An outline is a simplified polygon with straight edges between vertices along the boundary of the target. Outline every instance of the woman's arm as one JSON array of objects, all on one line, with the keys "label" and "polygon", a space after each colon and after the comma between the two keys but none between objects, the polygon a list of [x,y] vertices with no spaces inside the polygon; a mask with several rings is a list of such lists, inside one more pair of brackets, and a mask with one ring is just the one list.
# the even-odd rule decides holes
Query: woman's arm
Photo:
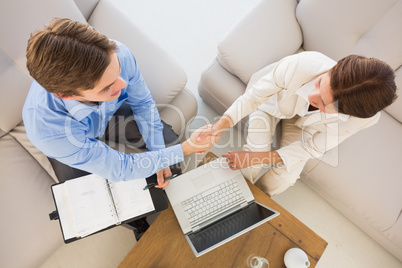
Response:
[{"label": "woman's arm", "polygon": [[256,165],[276,163],[283,163],[283,162],[279,154],[275,151],[260,152],[240,151],[230,151],[226,154],[222,155],[227,160],[229,167],[233,170],[242,169],[251,166]]}]

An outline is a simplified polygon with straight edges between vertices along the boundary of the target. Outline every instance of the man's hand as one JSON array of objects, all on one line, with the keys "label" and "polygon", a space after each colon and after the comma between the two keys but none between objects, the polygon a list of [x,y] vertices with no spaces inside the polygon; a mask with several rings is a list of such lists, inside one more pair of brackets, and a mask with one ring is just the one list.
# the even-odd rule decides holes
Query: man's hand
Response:
[{"label": "man's hand", "polygon": [[[214,136],[210,135],[212,129],[212,125],[205,125],[197,130],[193,133],[191,135],[189,139],[182,143],[182,147],[183,153],[184,155],[188,155],[192,153],[201,154],[205,153],[208,150],[218,141],[219,141],[220,137],[218,136]],[[204,133],[206,137],[201,140],[198,139],[201,133]]]},{"label": "man's hand", "polygon": [[165,189],[165,187],[169,185],[170,180],[168,180],[165,182],[164,183],[164,179],[172,175],[172,173],[170,169],[170,167],[167,167],[163,169],[157,172],[156,171],[157,177],[158,186],[157,184],[155,187],[156,188],[160,188]]},{"label": "man's hand", "polygon": [[200,133],[197,139],[197,141],[201,141],[205,139],[205,138],[209,136],[214,136],[216,140],[217,138],[219,141],[220,137],[220,136],[225,130],[233,125],[233,121],[232,120],[229,116],[225,115],[223,115],[212,127],[212,128],[204,130]]}]

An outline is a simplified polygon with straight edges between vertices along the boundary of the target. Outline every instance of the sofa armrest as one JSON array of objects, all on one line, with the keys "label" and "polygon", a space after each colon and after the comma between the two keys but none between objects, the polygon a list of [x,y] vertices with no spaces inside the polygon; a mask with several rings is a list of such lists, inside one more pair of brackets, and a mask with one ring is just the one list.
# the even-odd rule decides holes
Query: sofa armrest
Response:
[{"label": "sofa armrest", "polygon": [[176,61],[146,35],[143,31],[139,29],[131,19],[110,0],[101,0],[94,10],[88,22],[91,25],[100,32],[107,35],[109,38],[117,40],[128,46],[131,50],[136,58],[142,74],[148,86],[155,101],[160,109],[168,104],[184,89],[187,82],[186,74]]},{"label": "sofa armrest", "polygon": [[297,0],[262,0],[235,25],[225,36],[218,45],[218,60],[221,65],[230,72],[241,79],[246,85],[253,73],[269,64],[277,61],[284,57],[295,53],[300,47],[302,43],[302,33],[295,15]]}]

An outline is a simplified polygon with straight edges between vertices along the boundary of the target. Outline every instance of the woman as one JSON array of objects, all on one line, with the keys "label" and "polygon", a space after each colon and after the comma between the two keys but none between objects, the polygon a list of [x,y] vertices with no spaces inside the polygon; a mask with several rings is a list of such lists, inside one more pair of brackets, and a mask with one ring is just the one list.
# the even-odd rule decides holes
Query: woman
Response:
[{"label": "woman", "polygon": [[[253,75],[244,94],[238,98],[217,122],[212,127],[212,135],[219,136],[223,130],[236,124],[244,117],[249,115],[247,143],[241,151],[230,152],[224,155],[232,169],[242,169],[243,175],[269,195],[273,196],[282,192],[295,183],[307,161],[312,158],[321,158],[325,152],[337,146],[348,137],[361,130],[369,127],[378,122],[380,115],[379,111],[391,104],[396,98],[396,89],[394,72],[388,64],[377,59],[353,55],[344,58],[337,63],[323,54],[316,52],[304,52],[286,57],[280,61],[270,65]],[[280,149],[271,152],[272,139],[276,126],[282,120],[282,133]],[[273,165],[257,182],[255,180],[265,164]],[[198,139],[205,138],[209,134],[205,132]]]}]

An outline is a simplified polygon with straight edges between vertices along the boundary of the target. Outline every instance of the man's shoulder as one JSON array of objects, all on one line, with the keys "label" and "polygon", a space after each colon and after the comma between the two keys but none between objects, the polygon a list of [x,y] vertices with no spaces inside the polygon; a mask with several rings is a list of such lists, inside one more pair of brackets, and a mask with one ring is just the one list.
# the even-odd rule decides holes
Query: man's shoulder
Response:
[{"label": "man's shoulder", "polygon": [[119,41],[115,40],[111,40],[113,41],[117,44],[118,48],[118,50],[114,52],[116,53],[119,59],[120,65],[122,69],[123,73],[124,72],[129,70],[134,71],[137,69],[137,64],[136,59],[129,47]]},{"label": "man's shoulder", "polygon": [[41,105],[45,103],[49,97],[50,93],[45,90],[41,85],[34,80],[32,82],[26,99],[25,102],[24,108],[36,108],[37,104]]},{"label": "man's shoulder", "polygon": [[116,52],[125,53],[131,52],[127,46],[121,42],[117,40],[111,39],[109,40],[113,41],[118,47],[118,51]]},{"label": "man's shoulder", "polygon": [[119,41],[115,40],[111,40],[115,42],[118,47],[118,51],[117,49],[116,54],[118,55],[119,59],[132,58],[134,58],[134,56],[131,50],[124,44]]}]

